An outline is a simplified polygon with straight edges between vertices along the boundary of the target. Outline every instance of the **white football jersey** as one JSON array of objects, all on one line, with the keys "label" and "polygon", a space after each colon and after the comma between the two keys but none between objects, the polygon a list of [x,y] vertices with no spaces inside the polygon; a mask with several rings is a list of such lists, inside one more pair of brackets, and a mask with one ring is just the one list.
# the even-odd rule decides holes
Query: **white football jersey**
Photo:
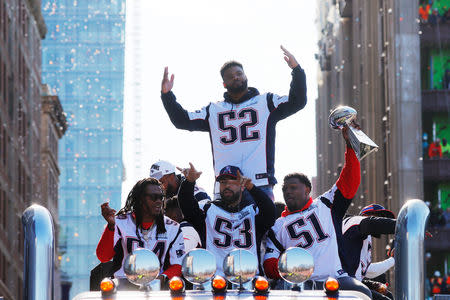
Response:
[{"label": "white football jersey", "polygon": [[[339,277],[347,275],[342,268],[340,258],[339,258],[337,237],[340,233],[342,221],[342,217],[338,216],[333,216],[334,213],[331,206],[340,204],[338,198],[349,202],[340,193],[335,184],[332,189],[314,200],[308,208],[302,211],[278,218],[268,235],[266,250],[264,259],[274,258],[278,258],[282,251],[291,247],[301,247],[311,253],[314,259],[314,271],[310,280],[324,281],[330,276],[335,277]],[[335,222],[339,223],[339,232],[335,232],[337,228]]]},{"label": "white football jersey", "polygon": [[356,278],[361,281],[366,275],[368,269],[371,263],[372,259],[371,260],[372,248],[372,236],[370,235],[364,240],[360,258],[360,264],[355,274]]},{"label": "white football jersey", "polygon": [[223,276],[223,260],[233,249],[244,249],[249,251],[257,257],[258,256],[256,236],[255,217],[259,212],[256,205],[249,205],[245,207],[240,211],[235,213],[228,212],[217,206],[212,203],[207,203],[203,209],[206,215],[205,221],[206,227],[206,249],[215,255],[217,268],[216,274]]},{"label": "white football jersey", "polygon": [[[359,254],[359,264],[355,274],[356,279],[361,280],[365,277],[368,268],[372,261],[371,257],[372,249],[372,238],[369,234],[363,241],[361,250],[358,254]],[[342,230],[342,235],[348,234],[352,227],[360,224],[362,220],[367,217],[361,216],[352,216],[352,217],[345,219],[343,223]],[[348,245],[354,247],[356,245]],[[349,274],[351,272],[348,270]]]},{"label": "white football jersey", "polygon": [[116,256],[114,259],[122,259],[121,268],[115,272],[114,276],[120,278],[125,276],[123,269],[123,262],[125,258],[137,248],[143,248],[151,250],[158,256],[162,271],[167,255],[168,263],[171,265],[177,264],[181,265],[183,256],[185,252],[183,236],[180,225],[164,215],[164,221],[166,232],[157,236],[156,231],[157,227],[155,223],[147,231],[139,230],[139,238],[136,234],[136,227],[134,219],[130,213],[125,215],[120,215],[116,217],[116,227],[114,233],[114,241]]},{"label": "white football jersey", "polygon": [[180,222],[180,227],[183,233],[185,247],[185,251],[186,253],[193,249],[198,248],[196,247],[201,247],[201,240],[198,233],[197,232],[191,224],[185,221]]},{"label": "white football jersey", "polygon": [[276,121],[269,122],[269,117],[272,111],[276,109],[280,104],[288,102],[288,96],[281,96],[270,94],[272,100],[268,101],[268,94],[263,94],[254,97],[239,104],[235,104],[224,101],[212,103],[198,111],[188,113],[190,120],[203,120],[208,121],[213,153],[215,176],[218,176],[221,169],[227,165],[238,166],[246,177],[249,177],[256,186],[260,186],[269,184],[269,176],[273,176],[273,171],[275,128]]}]

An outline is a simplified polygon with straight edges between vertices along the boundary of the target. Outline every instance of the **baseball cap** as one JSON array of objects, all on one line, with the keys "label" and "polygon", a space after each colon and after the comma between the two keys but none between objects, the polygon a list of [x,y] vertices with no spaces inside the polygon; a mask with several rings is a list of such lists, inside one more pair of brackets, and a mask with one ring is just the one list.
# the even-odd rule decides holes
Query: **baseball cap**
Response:
[{"label": "baseball cap", "polygon": [[370,214],[371,215],[375,215],[381,217],[391,218],[395,218],[395,217],[394,213],[389,210],[386,209],[382,206],[378,204],[371,204],[365,207],[360,211],[360,215],[366,215]]},{"label": "baseball cap", "polygon": [[243,174],[239,167],[228,165],[221,169],[218,176],[216,177],[216,181],[218,181],[225,178],[226,177],[230,177],[236,179],[237,179],[238,175],[238,170],[242,176]]},{"label": "baseball cap", "polygon": [[159,160],[159,161],[153,164],[150,169],[150,176],[159,180],[165,175],[175,173],[176,169],[174,165],[167,161]]}]

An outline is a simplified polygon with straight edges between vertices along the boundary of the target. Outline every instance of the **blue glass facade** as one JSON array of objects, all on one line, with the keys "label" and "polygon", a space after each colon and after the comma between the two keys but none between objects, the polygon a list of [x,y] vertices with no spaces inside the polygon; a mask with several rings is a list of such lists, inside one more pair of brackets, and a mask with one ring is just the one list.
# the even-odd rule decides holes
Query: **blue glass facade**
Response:
[{"label": "blue glass facade", "polygon": [[122,163],[122,123],[123,115],[125,0],[42,0],[42,10],[48,30],[47,36],[42,44],[42,78],[60,98],[70,127],[59,144],[59,164],[61,171],[59,190],[59,224],[58,253],[64,278],[72,283],[70,299],[80,292],[89,290],[89,272],[99,262],[95,254],[95,249],[104,227],[105,223],[100,213],[100,204],[109,200],[111,207],[119,208],[121,203]]}]

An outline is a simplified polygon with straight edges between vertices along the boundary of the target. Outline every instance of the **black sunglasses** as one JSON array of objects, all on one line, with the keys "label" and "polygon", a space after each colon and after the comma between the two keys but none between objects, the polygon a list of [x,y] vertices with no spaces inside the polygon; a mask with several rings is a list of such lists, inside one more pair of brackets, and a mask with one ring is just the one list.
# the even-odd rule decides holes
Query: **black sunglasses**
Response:
[{"label": "black sunglasses", "polygon": [[162,194],[146,193],[142,196],[144,196],[144,198],[150,198],[151,200],[155,202],[159,200],[163,201],[164,195]]}]

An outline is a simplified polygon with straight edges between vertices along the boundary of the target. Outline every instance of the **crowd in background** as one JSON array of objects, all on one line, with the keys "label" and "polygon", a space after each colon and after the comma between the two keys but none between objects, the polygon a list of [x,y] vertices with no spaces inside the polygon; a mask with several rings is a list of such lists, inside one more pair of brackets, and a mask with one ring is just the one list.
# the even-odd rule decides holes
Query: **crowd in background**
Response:
[{"label": "crowd in background", "polygon": [[423,156],[432,159],[446,158],[450,158],[450,145],[447,140],[446,138],[441,138],[443,139],[437,138],[431,143],[428,142],[428,134],[424,132],[423,136],[423,140],[422,144],[423,148]]},{"label": "crowd in background", "polygon": [[[427,295],[433,296],[439,294],[450,294],[450,277],[449,275],[443,276],[442,277],[440,271],[435,271],[432,277],[428,278],[426,282]],[[427,298],[430,299],[432,298]]]},{"label": "crowd in background", "polygon": [[450,0],[436,0],[434,1],[430,0],[428,1],[421,1],[419,7],[419,14],[420,22],[424,24],[436,25],[442,23],[450,22]]}]

